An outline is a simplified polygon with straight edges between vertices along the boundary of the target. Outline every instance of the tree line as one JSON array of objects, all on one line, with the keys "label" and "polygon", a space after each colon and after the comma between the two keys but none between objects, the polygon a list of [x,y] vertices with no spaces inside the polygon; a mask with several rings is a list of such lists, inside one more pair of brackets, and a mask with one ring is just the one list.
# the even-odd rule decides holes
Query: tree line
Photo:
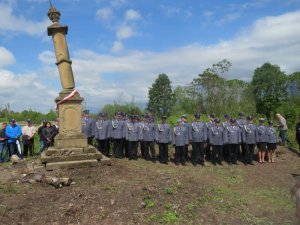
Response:
[{"label": "tree line", "polygon": [[200,112],[204,114],[214,113],[220,116],[226,113],[235,116],[240,112],[245,112],[249,114],[258,115],[269,119],[273,117],[276,112],[279,112],[287,117],[288,120],[293,123],[298,119],[300,110],[300,71],[289,75],[282,71],[279,66],[268,62],[255,69],[253,75],[252,80],[248,82],[237,79],[226,79],[225,76],[229,71],[232,64],[225,59],[217,63],[206,69],[190,82],[186,85],[182,85],[172,88],[171,81],[166,74],[159,74],[158,77],[150,88],[148,93],[149,101],[146,109],[156,115],[171,115],[183,113],[194,114]]}]

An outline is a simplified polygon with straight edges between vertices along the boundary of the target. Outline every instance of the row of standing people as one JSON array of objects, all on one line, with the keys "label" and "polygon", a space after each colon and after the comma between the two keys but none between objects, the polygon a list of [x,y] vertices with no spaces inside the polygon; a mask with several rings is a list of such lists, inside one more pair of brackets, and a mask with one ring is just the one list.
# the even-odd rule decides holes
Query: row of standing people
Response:
[{"label": "row of standing people", "polygon": [[[254,146],[257,144],[259,151],[259,162],[264,163],[265,153],[268,149],[268,158],[270,162],[274,162],[274,152],[278,141],[276,129],[273,126],[272,121],[269,121],[268,126],[264,126],[264,120],[260,119],[259,125],[253,124],[253,119],[250,115],[247,120],[243,119],[244,114],[240,112],[238,121],[225,115],[225,120],[221,125],[221,121],[212,114],[209,122],[205,123],[201,122],[199,114],[195,115],[194,121],[189,124],[186,121],[186,114],[181,117],[173,128],[167,123],[167,119],[164,115],[156,126],[150,116],[145,115],[145,119],[141,120],[136,116],[132,116],[128,119],[121,113],[116,113],[112,120],[107,120],[107,113],[100,113],[98,119],[95,121],[90,117],[88,111],[84,111],[82,122],[82,129],[88,139],[90,145],[95,137],[98,150],[108,156],[109,154],[110,141],[112,142],[113,150],[113,157],[120,158],[127,157],[131,160],[137,159],[138,144],[140,143],[141,156],[148,160],[156,161],[155,142],[159,147],[158,159],[163,163],[168,163],[169,159],[168,150],[171,143],[175,148],[174,160],[176,164],[182,163],[184,166],[188,158],[188,145],[192,144],[191,161],[194,165],[200,164],[204,166],[205,158],[215,164],[217,163],[222,164],[223,158],[231,164],[237,164],[237,160],[240,155],[245,165],[253,163]],[[240,154],[240,147],[242,151]]]},{"label": "row of standing people", "polygon": [[3,123],[0,132],[0,162],[7,162],[12,155],[17,155],[21,158],[25,157],[25,159],[29,155],[32,157],[34,154],[34,137],[37,131],[39,136],[40,144],[39,154],[46,148],[53,145],[55,135],[59,132],[57,126],[51,125],[51,122],[43,121],[41,126],[36,131],[36,127],[32,123],[31,119],[26,119],[26,125],[22,127],[15,119],[10,119],[9,123]]}]

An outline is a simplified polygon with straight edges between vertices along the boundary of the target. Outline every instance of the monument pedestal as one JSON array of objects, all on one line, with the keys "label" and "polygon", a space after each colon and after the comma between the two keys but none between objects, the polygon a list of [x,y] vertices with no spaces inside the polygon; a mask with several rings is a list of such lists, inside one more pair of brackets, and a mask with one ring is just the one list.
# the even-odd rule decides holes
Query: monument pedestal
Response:
[{"label": "monument pedestal", "polygon": [[[83,133],[82,135],[81,108],[81,103],[83,99],[77,92],[69,98],[68,97],[75,91],[73,90],[63,90],[55,100],[56,104],[58,104],[59,122],[59,134],[55,137],[54,146],[47,149],[41,155],[41,162],[45,164],[47,170],[59,169],[64,168],[74,168],[90,166],[97,166],[100,160],[107,160],[107,158],[98,151],[94,146],[88,145],[87,139]],[[68,99],[64,101],[65,98],[68,98]]]}]

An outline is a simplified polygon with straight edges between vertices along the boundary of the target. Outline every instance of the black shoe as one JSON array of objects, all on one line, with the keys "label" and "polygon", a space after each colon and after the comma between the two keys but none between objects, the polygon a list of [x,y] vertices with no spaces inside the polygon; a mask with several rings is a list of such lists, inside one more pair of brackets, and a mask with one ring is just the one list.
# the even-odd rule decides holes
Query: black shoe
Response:
[{"label": "black shoe", "polygon": [[184,166],[186,166],[186,162],[184,162],[180,163]]},{"label": "black shoe", "polygon": [[196,162],[192,162],[192,164],[195,168],[197,165],[197,163]]}]

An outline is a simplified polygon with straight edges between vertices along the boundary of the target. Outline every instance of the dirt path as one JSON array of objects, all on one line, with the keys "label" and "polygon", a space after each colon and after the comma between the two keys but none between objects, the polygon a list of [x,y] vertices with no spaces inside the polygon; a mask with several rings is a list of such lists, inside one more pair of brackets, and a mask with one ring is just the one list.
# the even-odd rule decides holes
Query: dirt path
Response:
[{"label": "dirt path", "polygon": [[[241,163],[237,166],[230,166],[226,164],[222,166],[214,166],[208,162],[206,167],[199,166],[195,167],[190,164],[186,166],[176,166],[171,163],[167,165],[145,161],[141,159],[134,161],[112,159],[111,166],[103,165],[93,168],[85,168],[73,170],[63,170],[47,172],[43,169],[32,170],[33,161],[28,161],[14,165],[0,165],[0,224],[111,224],[215,224],[295,224],[294,204],[290,195],[290,189],[296,175],[300,175],[300,156],[281,147],[278,152],[277,162],[245,166]],[[58,188],[38,183],[33,184],[20,182],[23,174],[33,173],[44,175],[70,177],[75,183],[68,187]]]}]

